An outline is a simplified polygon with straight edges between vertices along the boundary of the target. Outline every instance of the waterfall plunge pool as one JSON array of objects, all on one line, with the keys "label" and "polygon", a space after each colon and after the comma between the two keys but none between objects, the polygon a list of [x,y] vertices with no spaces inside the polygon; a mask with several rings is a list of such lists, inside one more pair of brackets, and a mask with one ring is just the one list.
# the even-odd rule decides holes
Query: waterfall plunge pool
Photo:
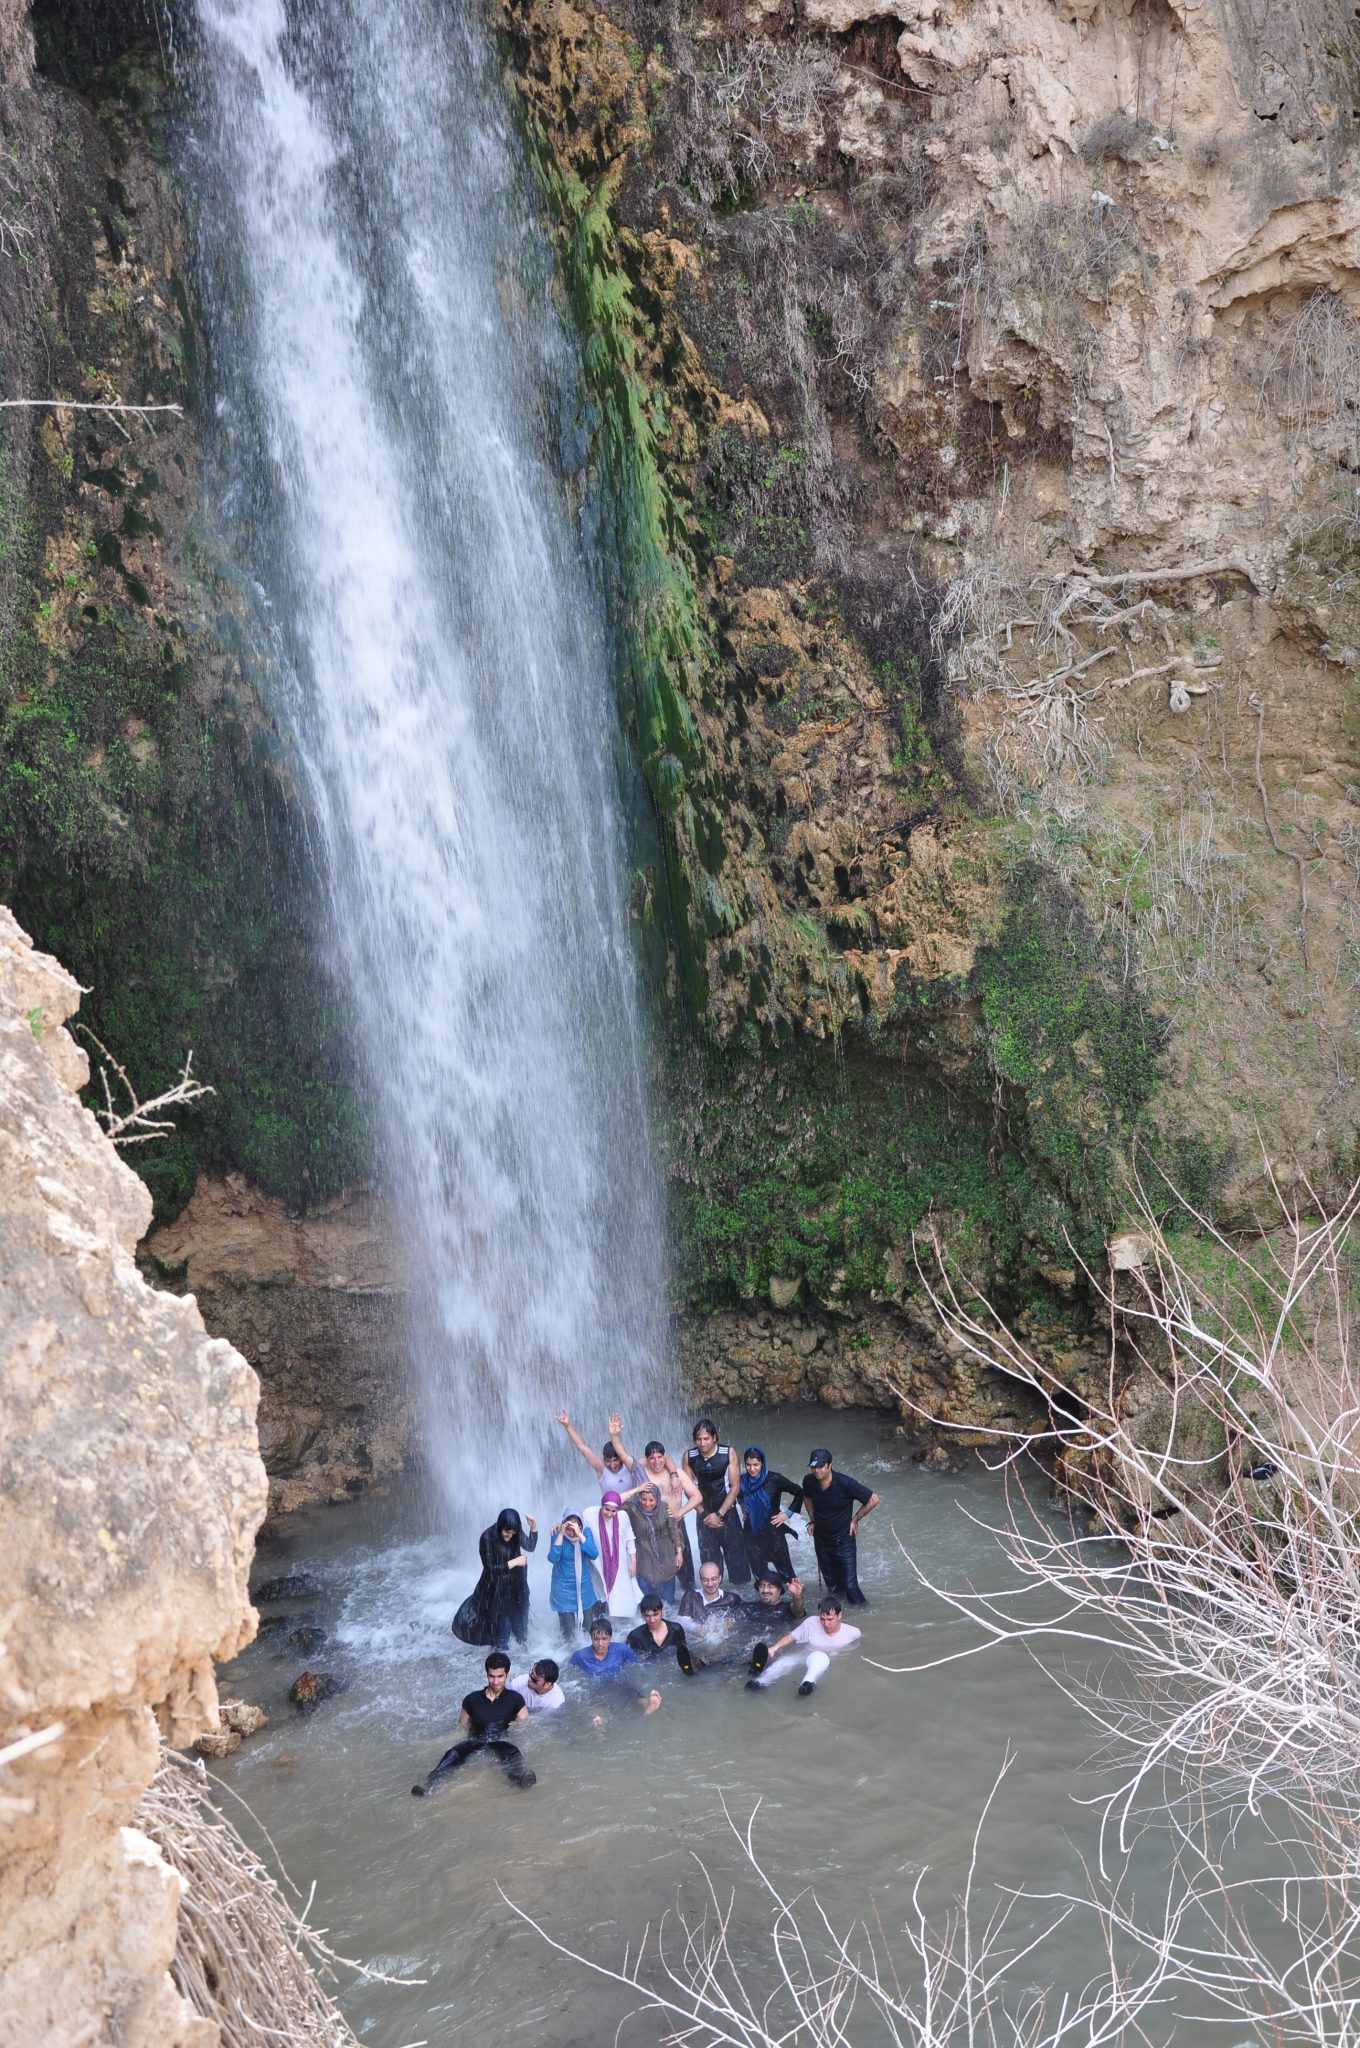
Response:
[{"label": "waterfall plunge pool", "polygon": [[[744,1824],[758,1806],[756,1842],[785,1899],[810,1886],[836,1926],[881,1923],[891,1948],[923,1866],[937,1905],[962,1887],[977,1821],[1008,1751],[1014,1759],[990,1810],[979,1863],[987,1885],[1084,1894],[1097,1843],[1095,1800],[1112,1782],[1094,1763],[1095,1730],[1023,1644],[1010,1644],[915,1675],[890,1675],[865,1660],[917,1666],[969,1647],[979,1638],[913,1575],[897,1539],[933,1583],[994,1589],[1013,1572],[993,1535],[1006,1510],[1000,1480],[971,1452],[963,1472],[935,1475],[913,1465],[910,1446],[879,1417],[799,1409],[723,1418],[730,1441],[761,1441],[772,1464],[798,1474],[812,1445],[828,1442],[840,1468],[866,1479],[883,1498],[860,1537],[864,1642],[804,1701],[789,1678],[758,1696],[743,1690],[744,1667],[687,1681],[664,1666],[662,1711],[647,1718],[622,1706],[597,1730],[581,1700],[523,1734],[538,1785],[520,1793],[480,1760],[423,1803],[409,1792],[448,1746],[461,1697],[480,1681],[483,1656],[450,1636],[450,1616],[476,1575],[475,1551],[419,1532],[425,1505],[416,1488],[290,1517],[258,1562],[257,1583],[294,1571],[314,1577],[318,1593],[264,1610],[328,1630],[328,1643],[307,1656],[275,1627],[223,1672],[221,1689],[264,1705],[271,1723],[216,1771],[266,1828],[334,1949],[418,1985],[349,1981],[341,2000],[359,2036],[379,2048],[497,2036],[579,2048],[607,2040],[639,2000],[560,1956],[506,1908],[497,1884],[567,1947],[614,1966],[683,1891],[693,1901],[702,1857],[723,1893],[740,1886],[733,1942],[769,1990],[768,1912],[747,1883],[723,1807]],[[538,1515],[544,1543],[531,1564],[531,1652],[564,1658],[547,1601],[546,1532],[562,1512],[595,1498],[584,1463],[557,1500],[518,1502]],[[1017,1973],[1016,1995],[1038,1984],[1077,1989],[1098,1965],[1092,1923],[1079,1915]],[[1164,1885],[1165,1843],[1154,1829],[1135,1845],[1125,1879],[1153,1907]],[[288,1686],[304,1666],[344,1676],[348,1690],[305,1717],[287,1703]],[[1223,2027],[1188,2019],[1189,1996],[1151,2017],[1150,2039],[1223,2042]],[[623,2040],[652,2041],[668,2030],[655,2011],[629,2023]],[[872,2048],[880,2036],[865,2007],[855,2048]],[[1049,1654],[1072,1674],[1082,1655],[1071,1645]],[[1258,1853],[1244,1836],[1235,1849],[1244,1875]],[[1037,1927],[1042,1915],[1025,1907],[1014,1925]]]}]

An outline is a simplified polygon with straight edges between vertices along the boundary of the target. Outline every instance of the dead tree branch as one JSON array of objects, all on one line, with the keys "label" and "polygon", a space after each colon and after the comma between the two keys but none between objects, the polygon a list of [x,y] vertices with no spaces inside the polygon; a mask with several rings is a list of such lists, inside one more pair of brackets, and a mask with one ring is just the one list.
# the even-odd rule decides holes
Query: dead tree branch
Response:
[{"label": "dead tree branch", "polygon": [[[123,1066],[86,1025],[78,1026],[107,1063],[99,1069],[105,1107],[94,1112],[113,1144],[125,1146],[159,1139],[175,1129],[175,1121],[164,1112],[191,1103],[216,1092],[214,1088],[195,1079],[192,1074],[192,1051],[187,1052],[184,1066],[177,1080],[160,1094],[145,1101],[140,1101]],[[109,1071],[111,1067],[128,1102],[125,1108],[116,1107]]]}]

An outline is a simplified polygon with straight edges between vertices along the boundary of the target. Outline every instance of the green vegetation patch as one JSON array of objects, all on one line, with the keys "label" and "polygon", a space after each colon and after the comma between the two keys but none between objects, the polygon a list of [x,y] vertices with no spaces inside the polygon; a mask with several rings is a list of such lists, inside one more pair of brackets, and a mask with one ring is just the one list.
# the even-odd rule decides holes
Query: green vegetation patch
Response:
[{"label": "green vegetation patch", "polygon": [[707,996],[706,941],[736,927],[736,915],[716,879],[723,862],[721,821],[703,788],[704,757],[694,712],[716,658],[700,601],[687,518],[658,444],[667,422],[664,398],[648,383],[642,361],[656,334],[635,299],[612,210],[623,163],[609,169],[592,191],[571,168],[555,160],[547,136],[530,122],[531,157],[561,237],[563,271],[582,345],[584,374],[591,411],[592,458],[613,540],[614,598],[624,644],[622,704],[625,730],[650,795],[660,830],[671,927],[685,989],[695,1015],[702,1012]]},{"label": "green vegetation patch", "polygon": [[917,1069],[852,1046],[838,1062],[824,1044],[782,1048],[775,1063],[748,1049],[675,1048],[671,1055],[680,1090],[665,1138],[676,1246],[678,1290],[686,1306],[707,1309],[765,1297],[771,1277],[802,1277],[816,1299],[848,1302],[885,1289],[915,1291],[917,1276],[911,1235],[934,1213],[945,1231],[953,1258],[980,1286],[1011,1305],[1045,1297],[1044,1266],[1072,1262],[1065,1232],[1090,1237],[1060,1189],[1013,1145],[1001,1141],[977,1107]]}]

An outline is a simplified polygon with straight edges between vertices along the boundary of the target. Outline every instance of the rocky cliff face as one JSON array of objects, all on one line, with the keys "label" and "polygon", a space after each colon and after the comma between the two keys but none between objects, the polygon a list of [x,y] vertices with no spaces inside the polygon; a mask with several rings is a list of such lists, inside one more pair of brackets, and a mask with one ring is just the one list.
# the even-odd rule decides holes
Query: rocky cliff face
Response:
[{"label": "rocky cliff face", "polygon": [[0,1810],[5,1852],[0,1879],[0,2005],[7,2040],[58,2048],[110,2037],[128,2048],[211,2048],[217,2030],[194,2017],[169,1980],[181,1883],[132,1820],[156,1766],[161,1736],[181,1743],[217,1721],[213,1660],[232,1656],[254,1633],[246,1579],[266,1490],[255,1438],[256,1379],[231,1345],[207,1337],[194,1302],[153,1291],[132,1256],[150,1218],[150,1196],[77,1099],[88,1063],[63,1026],[80,1001],[80,987],[0,910],[0,1524],[8,1585],[0,1628]]},{"label": "rocky cliff face", "polygon": [[[636,891],[643,906],[667,896],[681,933],[672,989],[700,1010],[711,1050],[664,1061],[683,1291],[693,1308],[767,1310],[794,1295],[832,1321],[878,1302],[896,1315],[907,1352],[922,1344],[917,1252],[937,1229],[964,1271],[1076,1369],[1085,1339],[1080,1261],[1097,1258],[1132,1160],[1233,1224],[1251,1225],[1263,1182],[1259,1129],[1285,1182],[1335,1188],[1353,1157],[1357,578],[1356,23],[1339,4],[1179,6],[1160,0],[842,0],[698,10],[506,0],[501,15],[587,343],[601,466],[616,495],[652,503],[688,631],[667,678],[682,703],[660,722],[639,687],[634,719],[666,850]],[[635,516],[617,527],[644,655],[658,579]]]},{"label": "rocky cliff face", "polygon": [[[701,1388],[895,1400],[977,1421],[982,1411],[934,1336],[917,1269],[933,1235],[1065,1373],[1099,1350],[1081,1270],[1119,1219],[1129,1165],[1244,1228],[1260,1208],[1263,1130],[1275,1173],[1324,1197],[1348,1171],[1355,1144],[1360,602],[1360,226],[1355,135],[1356,17],[1340,0],[810,0],[672,8],[665,0],[500,0],[498,20],[583,342],[594,491],[611,521],[625,719],[647,787],[632,899],[662,1018],[656,1070],[675,1223],[681,1346]],[[99,1032],[158,1086],[192,1042],[217,1095],[156,1172],[163,1220],[201,1193],[153,1254],[260,1366],[278,1501],[343,1492],[396,1465],[406,1422],[387,1394],[398,1264],[376,1209],[331,1198],[368,1171],[335,995],[311,971],[287,762],[252,690],[248,605],[190,535],[202,453],[188,421],[159,432],[9,415],[13,540],[0,561],[11,647],[0,764],[17,828],[0,848],[28,921],[95,986]],[[66,167],[15,198],[55,316],[58,357],[43,359],[32,306],[4,302],[15,387],[59,373],[72,393],[193,398],[198,367],[179,196],[150,144],[164,84],[153,42],[99,0],[39,11],[40,81],[11,6],[4,117],[25,161]],[[136,882],[170,907],[162,944],[122,914]]]},{"label": "rocky cliff face", "polygon": [[413,1427],[403,1345],[400,1234],[381,1201],[367,1190],[352,1190],[299,1216],[252,1188],[241,1174],[202,1180],[177,1220],[152,1232],[143,1249],[144,1268],[166,1285],[191,1291],[210,1331],[226,1335],[248,1355],[260,1378],[259,1444],[270,1475],[273,1513],[316,1500],[343,1500],[400,1471],[413,1455]]}]

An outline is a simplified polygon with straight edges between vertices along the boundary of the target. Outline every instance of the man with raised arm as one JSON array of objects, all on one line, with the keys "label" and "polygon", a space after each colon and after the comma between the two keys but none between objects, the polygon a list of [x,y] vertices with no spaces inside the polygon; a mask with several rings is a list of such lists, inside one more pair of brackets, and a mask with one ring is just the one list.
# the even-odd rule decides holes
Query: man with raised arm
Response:
[{"label": "man with raised arm", "polygon": [[569,1439],[600,1480],[601,1493],[610,1491],[621,1492],[624,1485],[640,1485],[646,1481],[646,1471],[639,1463],[627,1461],[616,1446],[615,1438],[622,1427],[622,1417],[616,1412],[609,1417],[610,1439],[598,1453],[592,1449],[575,1427],[566,1411],[557,1413],[556,1419],[566,1432]]},{"label": "man with raised arm", "polygon": [[834,1471],[831,1451],[821,1446],[811,1453],[804,1483],[804,1504],[819,1569],[828,1592],[841,1596],[853,1606],[867,1605],[857,1578],[857,1532],[860,1522],[880,1503],[878,1494],[858,1480]]}]

